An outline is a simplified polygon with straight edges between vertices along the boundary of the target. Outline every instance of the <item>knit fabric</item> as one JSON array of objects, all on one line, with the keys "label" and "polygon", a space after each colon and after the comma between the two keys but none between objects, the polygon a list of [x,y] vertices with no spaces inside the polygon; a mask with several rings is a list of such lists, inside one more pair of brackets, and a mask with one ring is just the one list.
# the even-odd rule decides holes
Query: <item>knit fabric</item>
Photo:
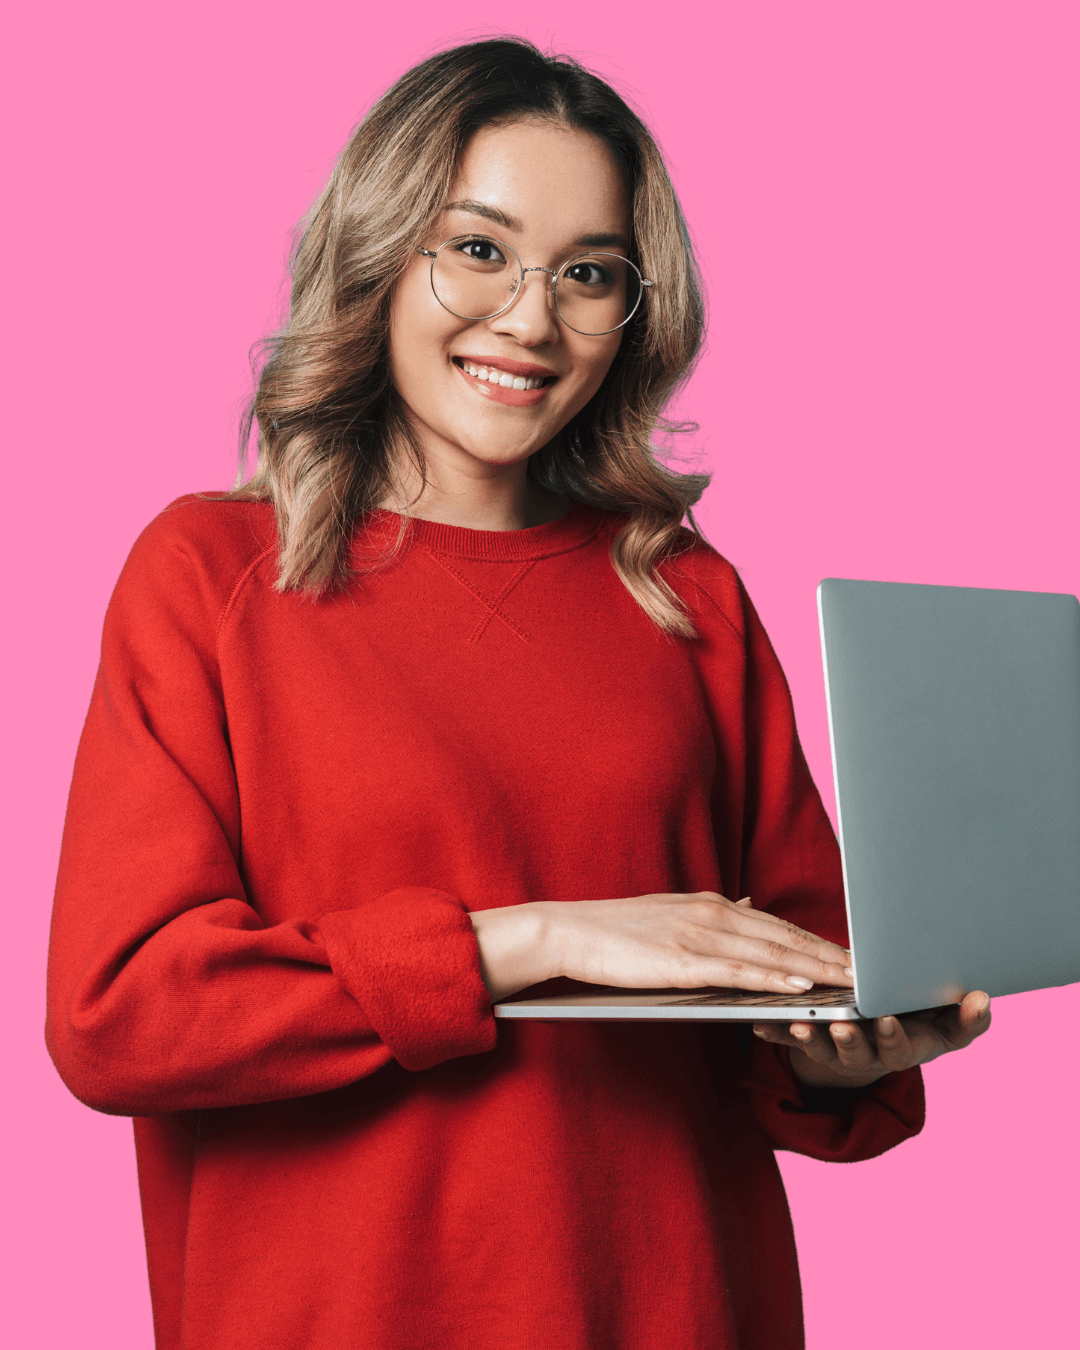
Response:
[{"label": "knit fabric", "polygon": [[662,635],[618,581],[608,551],[625,518],[576,504],[563,520],[523,531],[490,532],[412,521],[403,547],[374,571],[362,571],[397,538],[397,517],[376,512],[355,538],[356,582],[326,599],[276,592],[274,519],[268,505],[184,499],[166,510],[137,541],[108,609],[100,670],[76,765],[60,867],[50,961],[48,1045],[70,1090],[95,1109],[134,1116],[158,1350],[791,1350],[803,1345],[796,1253],[773,1148],[841,1162],[874,1156],[919,1131],[924,1113],[919,1072],[890,1075],[866,1091],[802,1096],[783,1053],[728,1025],[494,1022],[468,912],[536,900],[565,901],[709,889],[754,903],[835,941],[846,942],[838,847],[797,744],[788,687],[733,568],[693,538],[663,569],[698,627],[695,640]]}]

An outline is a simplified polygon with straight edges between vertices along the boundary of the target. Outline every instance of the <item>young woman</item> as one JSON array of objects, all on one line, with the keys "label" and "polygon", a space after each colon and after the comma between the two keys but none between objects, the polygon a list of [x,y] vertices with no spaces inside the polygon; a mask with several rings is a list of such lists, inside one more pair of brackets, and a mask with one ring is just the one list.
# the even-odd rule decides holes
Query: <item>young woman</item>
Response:
[{"label": "young woman", "polygon": [[940,1019],[879,1019],[873,1038],[858,1030],[629,1024],[493,1023],[492,999],[560,978],[632,987],[787,989],[850,984],[836,843],[798,747],[785,680],[735,571],[682,523],[706,481],[659,466],[648,440],[697,351],[703,317],[687,235],[663,163],[645,127],[603,81],[519,42],[497,40],[446,51],[406,74],[359,126],[296,248],[291,318],[267,354],[253,406],[260,456],[251,482],[231,495],[182,499],[149,525],[128,560],[106,618],[102,665],[76,767],[59,880],[51,957],[49,1047],[69,1087],[89,1105],[135,1119],[158,1347],[194,1350],[467,1347],[471,1350],[785,1350],[803,1343],[795,1249],[773,1148],[841,1161],[873,1156],[919,1131],[924,1111],[918,1063],[967,1043],[988,1025],[988,999],[976,993]]}]

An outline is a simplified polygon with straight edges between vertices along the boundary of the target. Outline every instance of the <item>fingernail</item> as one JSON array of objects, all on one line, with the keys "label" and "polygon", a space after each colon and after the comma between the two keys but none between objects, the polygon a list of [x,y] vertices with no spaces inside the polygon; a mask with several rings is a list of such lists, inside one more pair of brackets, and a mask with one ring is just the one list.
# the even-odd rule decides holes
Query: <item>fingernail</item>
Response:
[{"label": "fingernail", "polygon": [[812,1035],[810,1028],[803,1026],[792,1026],[791,1033],[797,1038],[801,1040],[808,1040]]},{"label": "fingernail", "polygon": [[786,982],[790,987],[805,991],[810,990],[813,986],[813,981],[805,977],[793,976],[786,977]]},{"label": "fingernail", "polygon": [[896,1022],[894,1018],[890,1016],[886,1016],[879,1019],[878,1032],[886,1036],[890,1036],[894,1034],[896,1030]]},{"label": "fingernail", "polygon": [[832,1033],[835,1039],[846,1043],[852,1039],[852,1033],[846,1028],[842,1028],[835,1025]]},{"label": "fingernail", "polygon": [[978,1011],[978,1016],[983,1017],[989,1013],[991,1002],[990,998],[987,995],[984,999]]},{"label": "fingernail", "polygon": [[848,976],[853,976],[853,968],[849,966],[843,968],[843,973]]},{"label": "fingernail", "polygon": [[764,1029],[759,1027],[755,1026],[753,1030],[754,1030],[754,1034],[762,1038],[766,1037],[766,1033]]}]

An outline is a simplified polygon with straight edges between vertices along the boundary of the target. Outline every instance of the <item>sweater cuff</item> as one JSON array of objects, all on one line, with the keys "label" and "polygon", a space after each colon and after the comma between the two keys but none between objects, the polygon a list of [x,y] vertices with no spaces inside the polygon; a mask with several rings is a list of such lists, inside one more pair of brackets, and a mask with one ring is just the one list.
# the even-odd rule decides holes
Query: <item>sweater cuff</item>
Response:
[{"label": "sweater cuff", "polygon": [[755,1036],[749,1051],[749,1078],[744,1081],[755,1116],[777,1147],[826,1161],[859,1161],[879,1155],[920,1132],[926,1115],[921,1071],[917,1068],[888,1074],[864,1089],[811,1089],[800,1084],[790,1066],[788,1048],[759,1041]]},{"label": "sweater cuff", "polygon": [[364,1010],[374,1030],[404,1069],[421,1070],[452,1058],[489,1051],[496,1045],[496,1029],[489,998],[481,977],[478,947],[468,912],[461,901],[441,891],[410,887],[396,890],[351,909],[324,915],[318,924],[335,977]]}]

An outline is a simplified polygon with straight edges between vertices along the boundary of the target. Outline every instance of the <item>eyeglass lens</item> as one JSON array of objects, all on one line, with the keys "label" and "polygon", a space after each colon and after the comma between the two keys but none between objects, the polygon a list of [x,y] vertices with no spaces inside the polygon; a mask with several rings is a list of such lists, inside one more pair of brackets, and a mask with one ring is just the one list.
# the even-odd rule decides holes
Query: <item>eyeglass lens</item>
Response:
[{"label": "eyeglass lens", "polygon": [[[432,264],[432,286],[437,299],[447,309],[461,318],[482,319],[494,317],[508,307],[522,282],[521,264],[516,255],[498,241],[482,236],[463,236],[441,245]],[[583,334],[598,335],[622,326],[635,311],[641,296],[640,274],[632,263],[618,255],[600,252],[578,256],[563,267],[555,281],[555,304],[565,325]],[[549,279],[548,273],[536,273],[539,278]]]}]

